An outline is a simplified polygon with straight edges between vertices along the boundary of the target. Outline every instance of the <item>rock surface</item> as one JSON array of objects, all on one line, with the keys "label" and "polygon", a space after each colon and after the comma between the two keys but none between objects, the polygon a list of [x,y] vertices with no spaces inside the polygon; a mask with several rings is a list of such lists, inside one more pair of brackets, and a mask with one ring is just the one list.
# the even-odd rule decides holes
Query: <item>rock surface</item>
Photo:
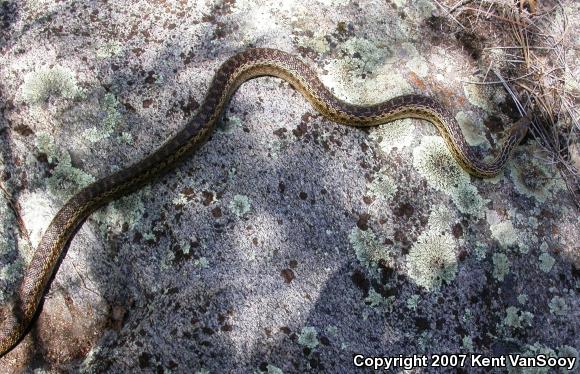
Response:
[{"label": "rock surface", "polygon": [[[404,120],[364,131],[325,121],[290,85],[276,78],[260,78],[244,84],[232,99],[217,131],[195,156],[155,183],[94,213],[74,237],[47,296],[39,319],[21,344],[0,360],[3,371],[166,372],[351,372],[353,354],[387,356],[457,352],[494,356],[510,353],[579,355],[579,214],[556,172],[533,157],[538,145],[528,138],[499,177],[488,181],[468,176],[452,159],[436,129],[426,121]],[[15,209],[22,218],[33,248],[59,207],[82,186],[143,158],[186,123],[201,101],[216,68],[230,56],[249,47],[275,47],[301,56],[340,99],[366,105],[411,92],[430,95],[454,111],[469,142],[485,155],[495,148],[512,119],[509,100],[501,88],[467,84],[486,73],[462,41],[441,32],[442,12],[432,1],[356,1],[338,0],[263,2],[224,0],[193,5],[185,1],[125,2],[2,0],[0,4],[0,180],[7,193],[0,195],[0,302],[8,302],[33,251],[18,228]]]}]

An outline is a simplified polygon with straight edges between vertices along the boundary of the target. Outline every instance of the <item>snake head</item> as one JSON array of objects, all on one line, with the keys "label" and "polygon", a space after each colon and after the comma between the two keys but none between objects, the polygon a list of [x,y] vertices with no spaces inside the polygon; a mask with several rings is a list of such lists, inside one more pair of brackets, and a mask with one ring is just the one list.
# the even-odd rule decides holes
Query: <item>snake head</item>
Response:
[{"label": "snake head", "polygon": [[520,142],[526,135],[529,129],[531,122],[531,118],[529,113],[517,121],[516,121],[510,129],[509,133],[509,137],[515,139],[516,144]]}]

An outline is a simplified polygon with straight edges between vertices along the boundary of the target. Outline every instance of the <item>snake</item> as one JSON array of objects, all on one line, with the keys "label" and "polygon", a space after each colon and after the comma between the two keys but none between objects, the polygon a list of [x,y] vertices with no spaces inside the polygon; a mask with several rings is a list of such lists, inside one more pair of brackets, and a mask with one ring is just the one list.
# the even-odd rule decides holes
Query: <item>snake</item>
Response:
[{"label": "snake", "polygon": [[238,53],[226,60],[215,73],[204,99],[184,127],[148,156],[129,166],[88,185],[72,196],[55,215],[41,238],[11,302],[0,307],[0,357],[16,347],[30,329],[33,320],[38,313],[46,292],[62,258],[65,248],[83,222],[98,208],[149,183],[170,170],[201,146],[219,123],[224,109],[239,86],[246,81],[259,76],[274,76],[286,81],[306,98],[317,111],[333,122],[354,127],[367,127],[388,123],[398,119],[411,118],[427,120],[436,126],[453,156],[463,169],[475,177],[486,178],[496,176],[508,161],[513,151],[526,135],[528,128],[528,121],[519,120],[510,127],[497,154],[485,161],[468,144],[457,122],[447,109],[429,96],[416,94],[403,95],[372,105],[356,105],[339,99],[320,80],[314,70],[299,58],[286,52],[268,48],[251,48]]}]

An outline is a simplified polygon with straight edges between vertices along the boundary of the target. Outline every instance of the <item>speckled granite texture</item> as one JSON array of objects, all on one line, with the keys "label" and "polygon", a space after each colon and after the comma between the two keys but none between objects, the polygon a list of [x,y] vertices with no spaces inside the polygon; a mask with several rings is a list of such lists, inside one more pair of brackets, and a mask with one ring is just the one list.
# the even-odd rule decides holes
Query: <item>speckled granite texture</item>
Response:
[{"label": "speckled granite texture", "polygon": [[[579,214],[553,169],[532,156],[538,146],[529,138],[499,178],[484,181],[465,174],[450,157],[433,125],[410,119],[367,130],[348,128],[326,121],[288,84],[275,78],[261,78],[244,84],[233,98],[218,129],[196,155],[157,182],[94,213],[74,237],[47,296],[42,313],[24,342],[0,360],[1,372],[154,372],[243,373],[354,372],[353,353],[384,356],[456,352],[498,355],[513,352],[577,356],[579,347]],[[16,203],[34,248],[54,213],[80,187],[146,156],[186,123],[199,104],[217,67],[228,57],[251,46],[278,48],[301,56],[340,98],[355,103],[373,103],[406,93],[426,93],[452,108],[470,143],[484,155],[495,148],[515,114],[501,87],[468,84],[482,77],[485,68],[462,40],[442,31],[442,11],[431,1],[364,1],[334,0],[273,2],[237,0],[202,2],[172,1],[0,0],[0,180],[7,193],[0,196],[0,302],[8,301],[33,250],[19,230],[8,199]]]}]

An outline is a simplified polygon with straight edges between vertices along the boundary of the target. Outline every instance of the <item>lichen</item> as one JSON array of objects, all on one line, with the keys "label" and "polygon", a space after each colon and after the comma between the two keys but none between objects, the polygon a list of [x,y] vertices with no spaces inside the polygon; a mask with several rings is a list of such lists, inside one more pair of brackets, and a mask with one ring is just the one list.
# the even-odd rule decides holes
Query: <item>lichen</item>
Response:
[{"label": "lichen", "polygon": [[409,252],[407,259],[408,276],[412,279],[420,286],[425,288],[430,291],[438,289],[442,283],[449,283],[455,278],[457,270],[457,263],[454,239],[448,234],[441,234],[431,231],[427,231],[420,236]]},{"label": "lichen", "polygon": [[510,263],[507,257],[504,253],[494,253],[492,257],[492,261],[494,266],[492,275],[495,279],[499,281],[503,281],[505,276],[509,273]]},{"label": "lichen", "polygon": [[119,55],[123,50],[122,44],[117,41],[112,41],[103,43],[97,48],[96,53],[96,57],[100,59],[105,59],[113,57]]},{"label": "lichen", "polygon": [[[548,357],[556,358],[557,356],[554,350],[537,342],[532,345],[528,344],[525,351],[520,353],[522,357],[536,357],[540,355],[544,355]],[[512,367],[508,359],[507,361],[508,367],[508,373],[513,374],[517,373],[534,374],[543,374],[548,373],[550,369],[548,366],[540,367]]]},{"label": "lichen", "polygon": [[78,86],[73,72],[67,68],[57,65],[51,68],[42,68],[26,75],[24,82],[21,88],[22,96],[25,101],[30,104],[39,104],[45,102],[50,98],[58,98],[73,99],[78,97],[82,94],[82,90]]},{"label": "lichen", "polygon": [[545,200],[552,196],[552,189],[557,186],[557,176],[546,165],[535,159],[523,156],[525,154],[518,154],[509,164],[510,175],[516,189],[520,193],[536,200],[542,204]]},{"label": "lichen", "polygon": [[413,164],[417,171],[426,178],[429,185],[444,192],[448,192],[461,185],[469,182],[469,176],[459,165],[445,145],[444,141],[441,137],[433,136],[426,136],[421,142],[413,151]]},{"label": "lichen", "polygon": [[493,94],[494,89],[487,86],[468,83],[465,83],[463,86],[465,96],[470,103],[488,112],[491,112],[495,104],[489,99]]},{"label": "lichen", "polygon": [[491,148],[489,143],[483,134],[480,128],[477,127],[472,119],[474,116],[473,112],[467,112],[461,111],[456,114],[455,119],[456,119],[467,142],[471,146],[483,146],[484,149],[488,149]]},{"label": "lichen", "polygon": [[318,334],[315,328],[310,326],[304,326],[301,331],[298,338],[298,343],[301,345],[311,349],[315,349],[319,345]]},{"label": "lichen", "polygon": [[54,139],[51,135],[43,132],[37,133],[36,144],[37,149],[38,148],[39,152],[45,154],[49,163],[57,163],[63,160],[70,160],[70,157],[66,151],[62,150],[56,146]]},{"label": "lichen", "polygon": [[420,297],[419,295],[415,294],[413,294],[407,299],[406,304],[407,308],[408,308],[414,311],[417,309],[419,303]]},{"label": "lichen", "polygon": [[267,370],[267,374],[284,374],[282,370],[279,368],[271,364],[268,364],[266,368]]},{"label": "lichen", "polygon": [[527,294],[519,294],[517,298],[519,304],[524,305],[527,303],[528,298]]},{"label": "lichen", "polygon": [[476,187],[469,183],[462,183],[456,188],[452,189],[451,196],[452,200],[460,212],[464,214],[479,217],[483,216],[483,207],[486,201],[480,196]]},{"label": "lichen", "polygon": [[394,148],[401,148],[408,147],[412,142],[415,137],[414,136],[415,127],[411,119],[403,119],[381,126],[379,126],[373,130],[370,136],[371,140],[379,143],[379,147],[385,154],[389,154]]},{"label": "lichen", "polygon": [[558,357],[566,357],[575,358],[575,363],[574,367],[570,370],[565,369],[567,368],[562,368],[562,372],[565,373],[569,373],[578,372],[574,370],[577,370],[580,365],[580,356],[578,351],[574,347],[566,345],[557,348],[558,352]]},{"label": "lichen", "polygon": [[549,304],[549,308],[551,313],[558,316],[565,316],[569,313],[569,308],[564,298],[563,298],[559,296],[555,296],[550,300]]},{"label": "lichen", "polygon": [[237,116],[233,115],[225,118],[219,122],[217,128],[216,126],[216,130],[224,134],[230,134],[234,132],[234,131],[242,126],[242,122],[240,118]]},{"label": "lichen", "polygon": [[310,48],[320,54],[326,53],[326,52],[330,51],[330,47],[327,39],[326,38],[326,33],[319,31],[315,31],[312,36],[299,36],[297,40],[297,44],[302,47]]},{"label": "lichen", "polygon": [[467,335],[468,336],[464,336],[462,340],[462,347],[468,352],[473,352],[474,350],[473,341],[471,337]]},{"label": "lichen", "polygon": [[123,230],[125,225],[129,229],[133,229],[142,217],[145,212],[145,208],[142,197],[150,194],[150,187],[146,187],[138,192],[137,192],[114,201],[96,212],[93,216],[100,224],[102,230],[106,232],[112,232],[119,233]]},{"label": "lichen", "polygon": [[365,303],[372,307],[377,307],[382,305],[386,306],[390,306],[396,297],[390,295],[387,299],[373,289],[371,288],[369,291],[368,296],[364,299]]},{"label": "lichen", "polygon": [[502,320],[503,325],[515,329],[519,329],[527,326],[531,326],[533,318],[533,314],[529,312],[525,311],[520,311],[518,307],[511,306],[506,309],[506,317]]},{"label": "lichen", "polygon": [[126,144],[131,145],[133,144],[134,140],[132,134],[131,134],[127,132],[122,132],[120,136],[119,137],[119,141]]},{"label": "lichen", "polygon": [[386,49],[378,47],[379,43],[375,43],[368,39],[363,38],[353,37],[345,42],[343,45],[343,49],[346,53],[344,60],[349,69],[350,70],[363,72],[374,72],[384,59]]},{"label": "lichen", "polygon": [[122,115],[118,110],[118,101],[115,95],[111,93],[107,93],[104,97],[102,114],[103,118],[101,126],[94,126],[84,130],[83,134],[83,138],[87,140],[91,143],[94,143],[107,138],[110,137],[120,124],[122,119]]},{"label": "lichen", "polygon": [[195,260],[193,265],[201,269],[204,269],[209,267],[209,262],[207,258],[205,257],[200,257],[200,258]]},{"label": "lichen", "polygon": [[518,240],[518,234],[513,226],[512,222],[510,220],[506,220],[495,224],[490,225],[490,228],[493,238],[496,239],[502,248],[506,248],[514,245]]},{"label": "lichen", "polygon": [[349,235],[349,239],[355,251],[356,257],[361,264],[370,270],[374,270],[377,268],[379,261],[387,261],[391,258],[391,254],[389,250],[379,242],[375,234],[370,228],[364,231],[354,227]]},{"label": "lichen", "polygon": [[95,181],[95,178],[81,170],[76,168],[71,165],[71,158],[68,152],[57,147],[51,135],[40,133],[37,138],[36,145],[40,152],[46,154],[47,160],[51,163],[58,163],[52,171],[51,175],[46,182],[50,192],[62,198],[67,198],[89,184]]},{"label": "lichen", "polygon": [[428,220],[428,224],[431,229],[435,231],[442,232],[448,230],[454,221],[455,218],[453,214],[450,209],[448,209],[446,205],[438,205],[433,207]]},{"label": "lichen", "polygon": [[383,168],[376,174],[374,179],[371,183],[368,188],[368,192],[373,196],[385,201],[391,199],[396,193],[398,188],[397,184],[394,180],[390,175],[386,174],[386,170],[387,169]]},{"label": "lichen", "polygon": [[552,268],[555,263],[555,259],[547,253],[543,252],[539,257],[539,267],[543,272],[548,273],[550,272]]},{"label": "lichen", "polygon": [[251,207],[251,200],[247,196],[243,195],[235,195],[231,201],[229,205],[230,210],[238,217],[242,217],[243,216],[250,211]]}]

